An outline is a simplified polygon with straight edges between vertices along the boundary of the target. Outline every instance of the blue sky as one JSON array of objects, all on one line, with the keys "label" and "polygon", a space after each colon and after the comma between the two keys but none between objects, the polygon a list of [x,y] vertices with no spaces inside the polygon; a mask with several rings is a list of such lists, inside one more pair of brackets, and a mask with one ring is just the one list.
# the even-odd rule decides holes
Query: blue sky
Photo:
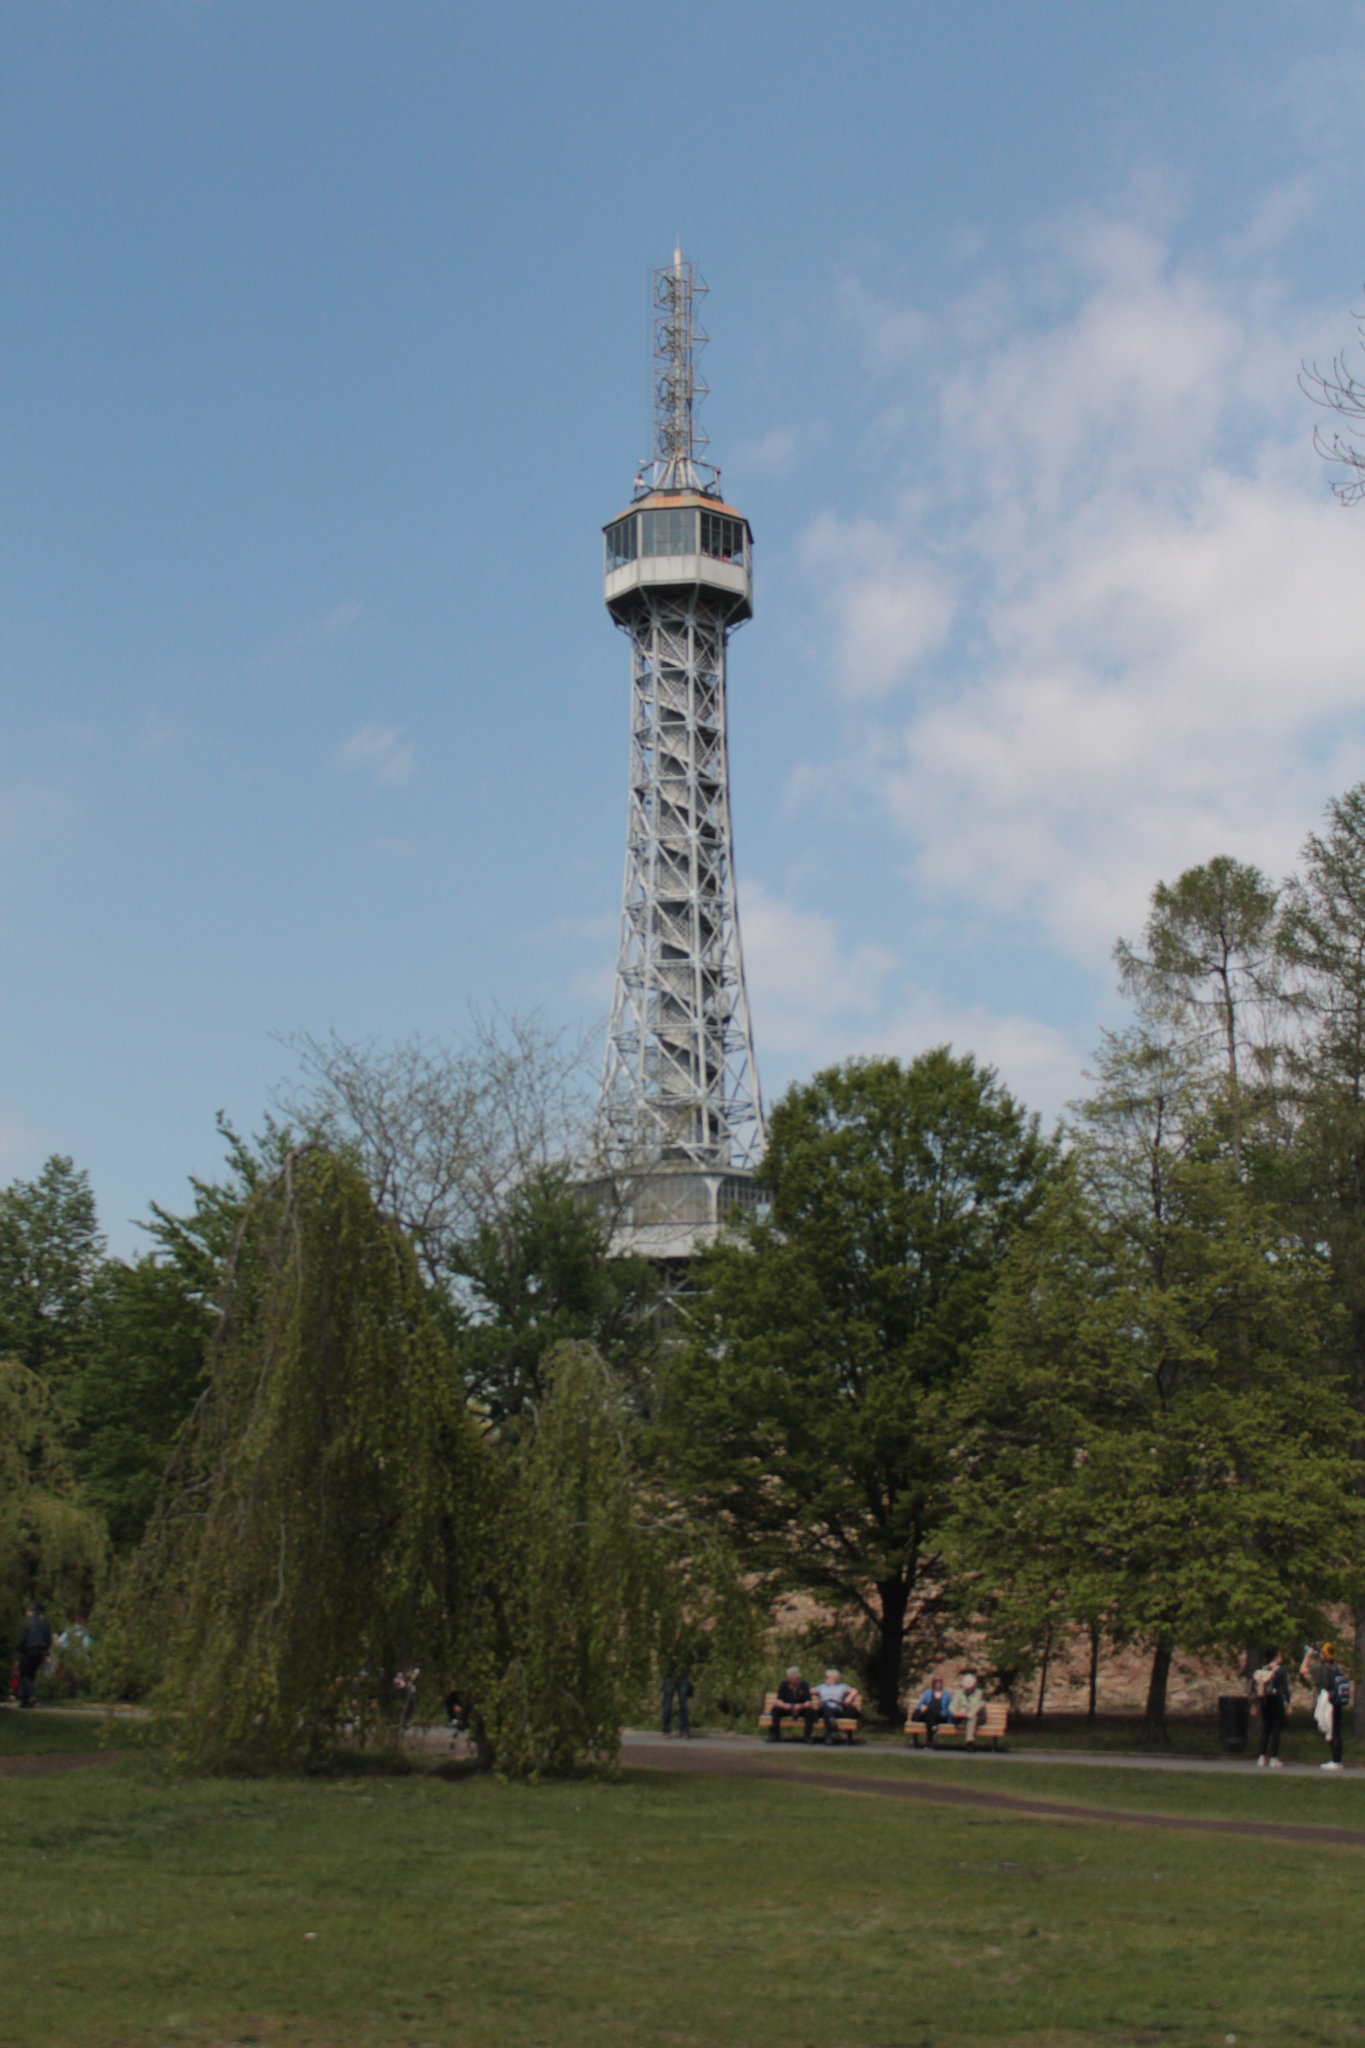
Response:
[{"label": "blue sky", "polygon": [[1116,1016],[1109,947],[1139,926],[1152,882],[1223,849],[1284,873],[1329,795],[1365,775],[1365,519],[1332,501],[1295,371],[1349,343],[1361,290],[1365,8],[1330,4],[1085,4],[576,6],[11,0],[0,96],[0,1177],[33,1171],[56,1148],[90,1168],[111,1239],[217,1162],[216,1109],[250,1129],[293,1069],[287,1035],[441,1036],[489,1002],[583,1025],[607,1007],[624,847],[627,661],[601,606],[599,526],[623,505],[648,435],[646,276],[680,238],[708,281],[710,451],[756,532],[757,612],[731,650],[732,778],[746,945],[765,1092],[848,1052],[970,1045],[1049,1117],[1075,1091],[1100,1025]]}]

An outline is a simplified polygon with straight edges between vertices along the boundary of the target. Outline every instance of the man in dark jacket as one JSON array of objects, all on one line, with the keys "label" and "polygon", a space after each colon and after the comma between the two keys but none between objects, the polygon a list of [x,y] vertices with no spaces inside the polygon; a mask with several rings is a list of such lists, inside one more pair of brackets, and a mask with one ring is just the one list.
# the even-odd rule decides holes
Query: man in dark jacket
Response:
[{"label": "man in dark jacket", "polygon": [[20,1695],[20,1708],[31,1708],[36,1702],[35,1680],[51,1649],[52,1635],[50,1625],[39,1607],[29,1602],[25,1608],[25,1618],[18,1644]]},{"label": "man in dark jacket", "polygon": [[798,1667],[790,1667],[777,1689],[771,1716],[771,1723],[768,1740],[776,1742],[780,1739],[781,1719],[784,1714],[801,1717],[804,1723],[803,1740],[810,1741],[816,1714],[809,1685],[803,1679]]},{"label": "man in dark jacket", "polygon": [[1280,1768],[1282,1763],[1279,1753],[1281,1734],[1287,1716],[1292,1708],[1289,1679],[1280,1650],[1274,1650],[1265,1664],[1253,1675],[1257,1690],[1257,1701],[1262,1721],[1262,1737],[1257,1767]]}]

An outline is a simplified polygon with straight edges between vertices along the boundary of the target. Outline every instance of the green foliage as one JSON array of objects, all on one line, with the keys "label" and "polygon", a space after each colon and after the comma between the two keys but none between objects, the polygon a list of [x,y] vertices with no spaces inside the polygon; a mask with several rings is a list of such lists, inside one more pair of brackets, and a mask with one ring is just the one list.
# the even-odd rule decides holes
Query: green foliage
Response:
[{"label": "green foliage", "polygon": [[562,1343],[590,1342],[637,1396],[657,1344],[650,1312],[657,1284],[646,1260],[609,1257],[609,1224],[583,1198],[565,1169],[542,1167],[514,1186],[495,1214],[453,1251],[450,1269],[466,1283],[471,1312],[456,1339],[457,1354],[474,1408],[498,1427],[544,1398],[544,1361]]},{"label": "green foliage", "polygon": [[92,1295],[105,1250],[88,1176],[67,1157],[53,1155],[33,1182],[14,1181],[0,1192],[0,1356],[12,1356],[46,1380],[63,1406],[74,1401],[76,1382],[87,1358],[92,1322]]},{"label": "green foliage", "polygon": [[161,1702],[172,1714],[176,1754],[184,1761],[217,1766],[236,1759],[288,1764],[324,1758],[349,1724],[363,1738],[394,1721],[396,1672],[418,1666],[431,1674],[447,1671],[462,1610],[458,1578],[466,1526],[475,1542],[483,1513],[480,1455],[407,1243],[376,1211],[360,1173],[319,1149],[303,1148],[248,1199],[223,1287],[223,1316],[211,1350],[209,1382],[121,1600],[121,1620],[130,1643],[152,1630],[170,1638]]},{"label": "green foliage", "polygon": [[36,1597],[59,1624],[70,1615],[87,1611],[104,1567],[106,1546],[102,1525],[82,1506],[68,1456],[62,1444],[58,1414],[46,1383],[17,1359],[0,1359],[0,1621],[7,1645],[14,1641],[24,1601]]},{"label": "green foliage", "polygon": [[904,1067],[891,1058],[848,1063],[791,1090],[772,1113],[762,1178],[772,1197],[771,1219],[714,1251],[703,1264],[693,1339],[670,1369],[661,1447],[679,1492],[699,1510],[721,1516],[745,1565],[773,1585],[804,1586],[835,1608],[855,1610],[876,1634],[876,1701],[888,1718],[897,1712],[907,1611],[913,1595],[927,1619],[941,1567],[937,1531],[946,1511],[949,1448],[945,1406],[985,1327],[990,1291],[999,1258],[1055,1171],[1055,1154],[990,1071],[940,1048]]},{"label": "green foliage", "polygon": [[514,1778],[566,1773],[582,1760],[613,1766],[619,1755],[621,1727],[643,1684],[648,1655],[649,1577],[646,1546],[637,1525],[625,1415],[616,1383],[599,1355],[589,1345],[568,1343],[545,1360],[545,1398],[497,1447],[499,1510],[482,1611],[483,1647],[476,1667],[461,1666],[461,1683],[475,1703],[479,1730],[501,1774]]},{"label": "green foliage", "polygon": [[1007,1673],[1028,1669],[1049,1626],[1099,1625],[1120,1641],[1139,1636],[1158,1648],[1160,1679],[1152,1716],[1164,1714],[1164,1676],[1171,1650],[1233,1654],[1246,1642],[1291,1642],[1322,1633],[1324,1606],[1353,1594],[1365,1527],[1354,1498],[1351,1412],[1332,1369],[1332,1313],[1321,1270],[1241,1188],[1228,1168],[1195,1160],[1166,1165],[1159,1230],[1145,1243],[1087,1196],[1082,1171],[1062,1187],[1006,1256],[982,1353],[956,1404],[956,1518],[949,1542],[963,1607],[984,1617],[997,1666]]},{"label": "green foliage", "polygon": [[649,1704],[652,1713],[665,1677],[688,1677],[717,1711],[749,1721],[761,1706],[766,1658],[764,1615],[729,1542],[713,1529],[686,1522],[654,1527],[649,1540],[653,1690]]},{"label": "green foliage", "polygon": [[1157,883],[1144,936],[1145,954],[1121,941],[1115,949],[1122,980],[1147,1022],[1162,1020],[1189,1057],[1221,1070],[1221,1081],[1206,1088],[1206,1111],[1218,1101],[1224,1112],[1232,1162],[1239,1176],[1243,1169],[1248,1054],[1253,1077],[1267,1078],[1275,1062],[1273,1031],[1281,1001],[1280,893],[1257,868],[1221,855],[1182,873],[1174,884]]},{"label": "green foliage", "polygon": [[216,1321],[195,1279],[180,1263],[146,1256],[129,1265],[109,1261],[97,1290],[87,1362],[78,1383],[79,1426],[77,1462],[89,1503],[105,1518],[116,1552],[128,1553],[142,1538],[178,1435],[203,1388],[205,1355]]}]

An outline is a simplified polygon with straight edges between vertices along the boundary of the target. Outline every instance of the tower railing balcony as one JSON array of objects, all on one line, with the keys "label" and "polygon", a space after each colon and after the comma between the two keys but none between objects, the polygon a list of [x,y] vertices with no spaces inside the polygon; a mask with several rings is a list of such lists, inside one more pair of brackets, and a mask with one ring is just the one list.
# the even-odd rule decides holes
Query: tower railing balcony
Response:
[{"label": "tower railing balcony", "polygon": [[747,521],[731,507],[697,493],[649,496],[604,529],[604,598],[614,616],[629,616],[638,597],[675,588],[714,591],[729,625],[752,616],[751,539]]}]

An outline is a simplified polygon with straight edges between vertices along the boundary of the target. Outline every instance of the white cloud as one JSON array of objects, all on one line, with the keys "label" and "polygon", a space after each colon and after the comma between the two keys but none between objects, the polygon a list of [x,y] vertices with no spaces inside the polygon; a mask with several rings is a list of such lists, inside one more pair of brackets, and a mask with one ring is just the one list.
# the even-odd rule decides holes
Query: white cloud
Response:
[{"label": "white cloud", "polygon": [[[1309,448],[1311,422],[1293,384],[1298,358],[1317,342],[1319,314],[1288,314],[1262,268],[1247,275],[1226,253],[1203,271],[1175,263],[1159,235],[1130,223],[1078,218],[1038,239],[1047,259],[1044,307],[1020,301],[993,341],[935,393],[940,480],[879,519],[815,521],[804,538],[804,561],[833,579],[829,649],[831,676],[853,707],[850,747],[842,764],[807,766],[794,785],[805,792],[837,776],[861,779],[911,846],[914,878],[933,901],[994,913],[1061,954],[1102,969],[1115,936],[1139,925],[1154,881],[1224,849],[1282,873],[1331,792],[1365,772],[1365,521],[1340,511]],[[1261,202],[1249,247],[1259,252],[1277,212],[1274,196]],[[1289,219],[1303,199],[1296,189],[1277,210]]]},{"label": "white cloud", "polygon": [[1048,1127],[1075,1094],[1085,1054],[1063,1031],[1021,1012],[999,1013],[983,1003],[953,1004],[927,990],[912,994],[886,1021],[858,1040],[854,1049],[862,1054],[889,1053],[908,1061],[934,1045],[949,1044],[959,1056],[970,1051],[981,1065],[993,1067],[1017,1099],[1040,1114]]},{"label": "white cloud", "polygon": [[844,695],[851,700],[881,698],[907,677],[919,662],[943,647],[954,619],[954,596],[950,583],[933,564],[906,554],[886,529],[869,520],[844,523],[825,515],[808,527],[801,544],[802,565],[823,575],[836,638],[838,673]]},{"label": "white cloud", "polygon": [[337,771],[365,773],[379,788],[396,788],[410,780],[416,768],[415,747],[396,729],[370,724],[360,728],[341,745],[333,757],[332,765]]},{"label": "white cloud", "polygon": [[745,883],[741,890],[741,920],[746,974],[758,1043],[774,1052],[806,1055],[816,1062],[844,1056],[850,1047],[850,1020],[866,1020],[879,1012],[886,982],[896,963],[893,955],[881,947],[863,944],[848,950],[841,946],[832,920],[817,912],[803,910],[770,893],[757,883]]}]

